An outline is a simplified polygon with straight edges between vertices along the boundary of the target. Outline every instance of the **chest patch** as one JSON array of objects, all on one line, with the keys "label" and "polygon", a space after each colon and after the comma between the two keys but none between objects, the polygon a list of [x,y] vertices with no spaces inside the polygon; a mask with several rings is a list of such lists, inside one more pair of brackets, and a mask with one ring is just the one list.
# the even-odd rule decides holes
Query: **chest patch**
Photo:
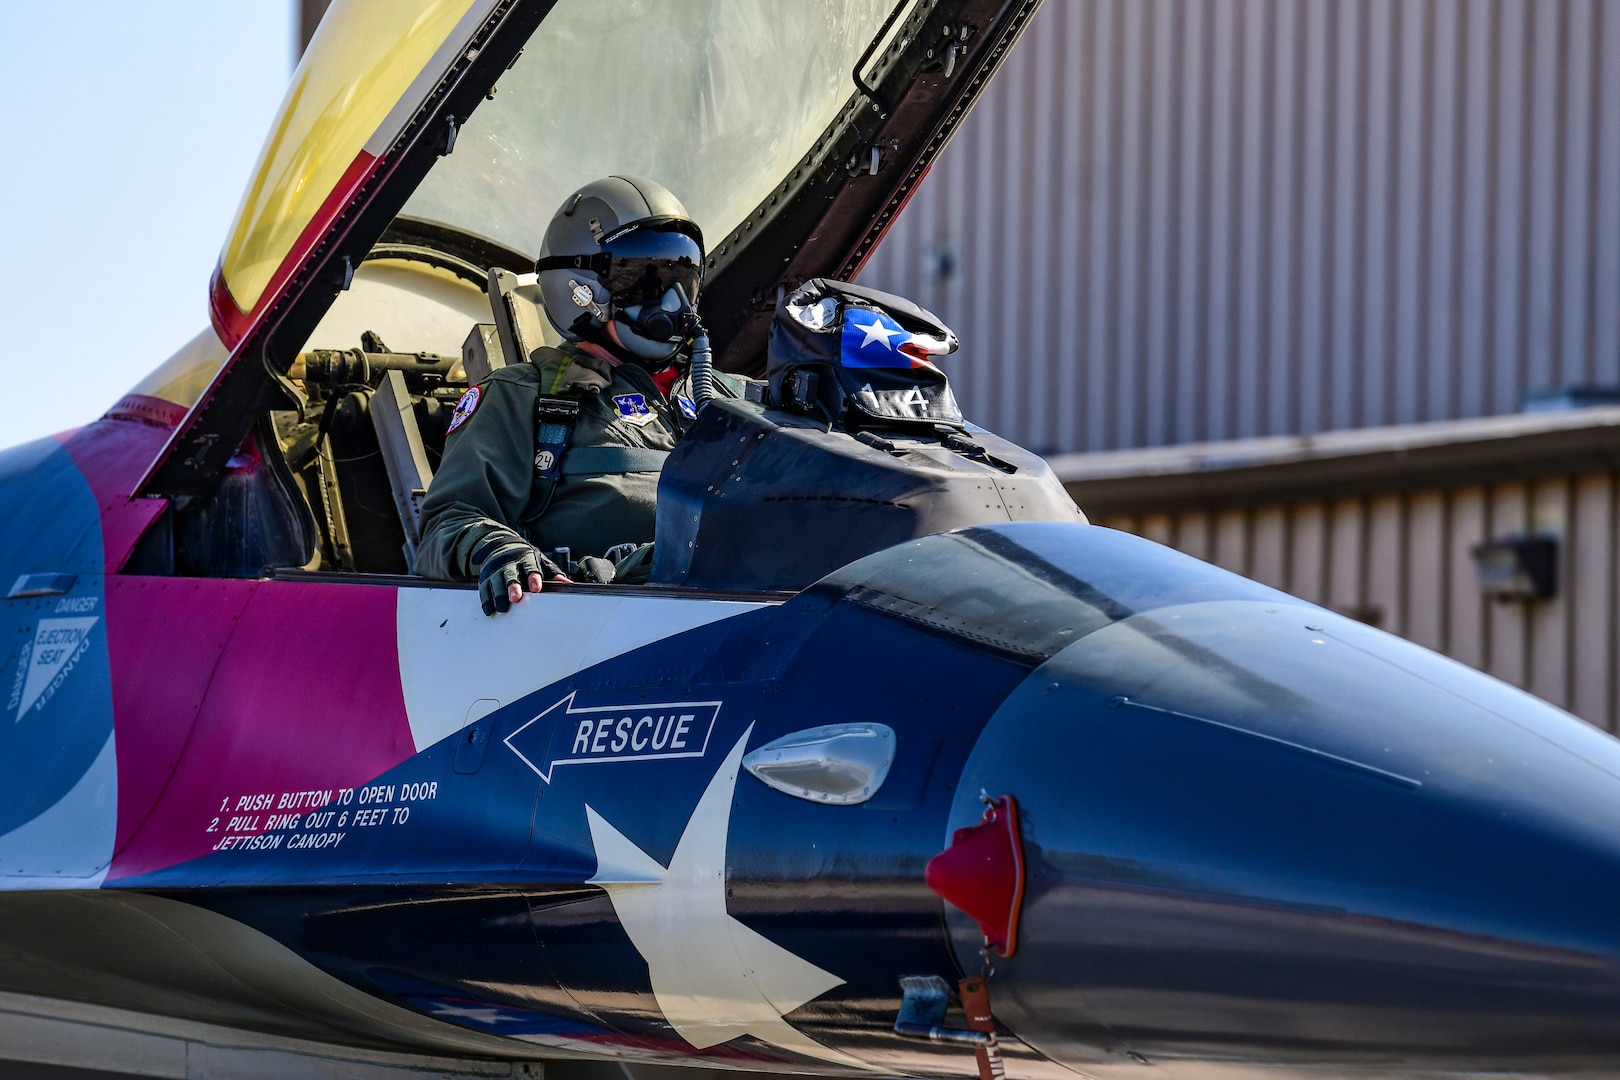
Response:
[{"label": "chest patch", "polygon": [[697,415],[697,410],[693,400],[683,395],[676,395],[675,400],[682,416],[688,419],[696,419]]},{"label": "chest patch", "polygon": [[447,429],[447,434],[454,431],[473,415],[479,404],[481,397],[481,390],[476,386],[468,389],[458,401],[454,409],[450,423]]},{"label": "chest patch", "polygon": [[648,404],[643,394],[633,393],[616,395],[612,399],[619,418],[637,426],[644,426],[656,419],[656,414]]}]

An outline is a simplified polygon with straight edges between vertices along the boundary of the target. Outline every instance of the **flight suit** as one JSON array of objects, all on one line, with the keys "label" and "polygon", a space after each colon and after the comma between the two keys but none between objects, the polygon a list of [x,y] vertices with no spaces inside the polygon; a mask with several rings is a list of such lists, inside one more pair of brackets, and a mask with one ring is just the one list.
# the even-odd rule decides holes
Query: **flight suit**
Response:
[{"label": "flight suit", "polygon": [[[631,363],[613,365],[567,345],[535,350],[531,362],[496,369],[478,385],[470,407],[465,396],[447,437],[443,458],[422,505],[422,536],[414,569],[419,576],[448,580],[476,580],[479,569],[469,558],[483,540],[498,532],[515,531],[547,556],[564,547],[573,559],[602,554],[615,545],[648,543],[654,539],[658,470],[691,420],[690,372],[683,369],[667,401],[647,371]],[[536,441],[543,432],[537,410],[546,398],[578,402],[578,414],[565,445]],[[716,396],[741,397],[741,381],[716,371]]]}]

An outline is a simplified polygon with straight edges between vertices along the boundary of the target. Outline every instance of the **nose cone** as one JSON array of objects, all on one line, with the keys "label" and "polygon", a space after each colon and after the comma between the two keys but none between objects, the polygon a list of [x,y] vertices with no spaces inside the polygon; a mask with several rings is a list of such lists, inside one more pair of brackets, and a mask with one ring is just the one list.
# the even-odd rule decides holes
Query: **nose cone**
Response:
[{"label": "nose cone", "polygon": [[[1063,563],[1092,601],[1112,596],[1116,618],[1053,655],[997,711],[965,768],[950,828],[979,820],[978,792],[1015,794],[1022,810],[1028,878],[1017,954],[997,963],[991,989],[997,1017],[1036,1049],[1083,1072],[1132,1061],[1355,1066],[1430,1071],[1610,1069],[1620,1058],[1620,743],[1536,699],[1416,646],[1234,577],[1224,591],[1207,566],[1119,534],[1044,545],[1038,557]],[[959,912],[948,915],[963,966],[978,970],[979,930]],[[1154,591],[1141,574],[1176,583],[1195,573],[1201,588]]]}]

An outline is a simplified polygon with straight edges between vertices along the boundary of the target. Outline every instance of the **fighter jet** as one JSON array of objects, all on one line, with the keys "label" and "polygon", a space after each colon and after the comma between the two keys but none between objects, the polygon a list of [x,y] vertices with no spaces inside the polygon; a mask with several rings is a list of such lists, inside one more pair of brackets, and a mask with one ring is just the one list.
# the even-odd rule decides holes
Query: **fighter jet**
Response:
[{"label": "fighter jet", "polygon": [[[710,238],[702,307],[719,365],[751,377],[765,372],[768,333],[808,282],[852,279],[1033,14],[1024,0],[710,0],[338,0],[295,75],[211,281],[211,326],[91,426],[0,454],[5,710],[0,745],[0,1055],[12,1061],[158,1076],[571,1076],[683,1066],[772,1074],[1161,1078],[1612,1076],[1620,1059],[1620,744],[1553,707],[1406,642],[1136,537],[1089,525],[1037,457],[972,425],[816,415],[811,395],[761,380],[750,398],[709,401],[661,473],[654,580],[641,586],[560,583],[489,619],[472,588],[410,576],[419,509],[456,400],[482,376],[548,340],[528,279],[550,212],[573,186],[605,174],[650,176],[680,195]],[[864,347],[887,347],[917,327],[868,322]]]}]

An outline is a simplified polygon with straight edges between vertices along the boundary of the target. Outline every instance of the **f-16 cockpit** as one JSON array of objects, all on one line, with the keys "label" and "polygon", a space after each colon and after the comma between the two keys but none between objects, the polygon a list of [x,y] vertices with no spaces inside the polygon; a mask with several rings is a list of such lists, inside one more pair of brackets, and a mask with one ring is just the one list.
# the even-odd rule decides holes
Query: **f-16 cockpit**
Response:
[{"label": "f-16 cockpit", "polygon": [[[205,576],[410,575],[421,530],[421,514],[458,398],[492,372],[560,341],[539,305],[534,269],[545,225],[561,199],[585,179],[612,174],[653,177],[680,196],[708,240],[701,308],[719,368],[746,376],[766,375],[768,331],[785,298],[810,279],[852,277],[952,129],[951,98],[965,106],[997,57],[979,47],[989,26],[908,2],[852,0],[834,20],[823,7],[737,4],[734,18],[685,20],[653,2],[604,5],[564,0],[525,39],[508,24],[536,16],[522,5],[476,4],[449,27],[461,4],[383,33],[339,6],[323,24],[300,67],[223,254],[212,288],[213,326],[134,390],[191,410],[142,487],[172,506],[133,558],[135,570]],[[653,585],[732,590],[794,590],[875,549],[953,527],[1009,520],[1085,520],[1039,458],[968,424],[954,411],[829,412],[810,400],[837,375],[822,369],[791,380],[751,378],[744,399],[712,402],[662,472]],[[436,86],[399,72],[438,72]]]}]

